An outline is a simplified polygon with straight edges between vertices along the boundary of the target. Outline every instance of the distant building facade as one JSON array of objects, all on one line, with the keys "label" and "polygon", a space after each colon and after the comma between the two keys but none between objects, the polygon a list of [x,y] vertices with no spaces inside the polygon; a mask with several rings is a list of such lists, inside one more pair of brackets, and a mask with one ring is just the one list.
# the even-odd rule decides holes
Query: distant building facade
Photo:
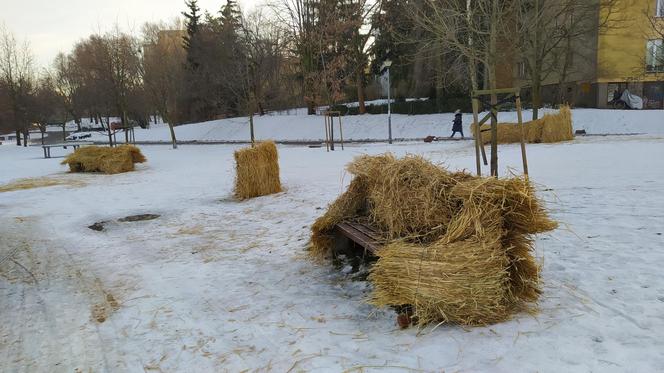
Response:
[{"label": "distant building facade", "polygon": [[[572,45],[570,69],[562,84],[559,73],[553,72],[543,82],[542,98],[544,103],[567,102],[578,107],[587,107],[608,108],[615,92],[627,89],[632,93],[644,98],[646,109],[664,109],[664,103],[664,7],[664,0],[618,0],[610,10],[605,7],[600,7],[595,18],[588,21],[593,23],[595,31],[575,40]],[[524,64],[518,62],[513,65],[513,86],[528,86],[529,82]]]}]

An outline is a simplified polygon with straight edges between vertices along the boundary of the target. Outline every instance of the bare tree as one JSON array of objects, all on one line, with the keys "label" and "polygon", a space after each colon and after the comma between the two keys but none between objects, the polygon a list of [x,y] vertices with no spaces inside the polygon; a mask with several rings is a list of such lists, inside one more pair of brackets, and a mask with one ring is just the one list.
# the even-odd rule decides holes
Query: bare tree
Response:
[{"label": "bare tree", "polygon": [[300,69],[300,76],[304,98],[309,114],[315,114],[316,101],[318,101],[317,78],[319,60],[316,56],[320,46],[317,40],[317,25],[319,14],[318,5],[317,7],[318,0],[283,0],[278,4],[274,4],[275,13],[286,27],[290,35],[293,55],[297,56]]},{"label": "bare tree", "polygon": [[53,64],[54,69],[51,75],[51,83],[61,99],[62,104],[64,108],[74,120],[77,125],[79,132],[81,129],[81,120],[83,113],[82,100],[83,102],[83,79],[78,65],[72,55],[66,55],[60,52],[56,57]]},{"label": "bare tree", "polygon": [[31,118],[34,123],[39,129],[41,133],[41,143],[44,144],[44,137],[48,124],[58,116],[58,112],[57,108],[62,106],[60,103],[61,99],[50,74],[44,74],[37,82],[34,92],[31,98],[30,113]]},{"label": "bare tree", "polygon": [[422,31],[419,42],[432,48],[446,49],[460,56],[465,62],[468,67],[472,90],[478,89],[480,82],[478,78],[478,72],[481,68],[484,72],[485,87],[492,89],[497,87],[497,66],[508,58],[512,52],[504,41],[512,39],[515,7],[515,1],[488,0],[424,0],[421,4],[415,5],[411,8],[411,16],[416,24]]},{"label": "bare tree", "polygon": [[21,145],[20,135],[23,134],[24,138],[23,146],[27,146],[27,137],[29,126],[28,109],[28,105],[34,81],[33,58],[29,46],[27,42],[19,45],[14,35],[7,30],[4,26],[0,25],[0,83],[4,88],[8,101],[8,111],[5,115],[6,120],[10,122],[16,133],[17,145]]},{"label": "bare tree", "polygon": [[163,119],[169,126],[173,148],[177,148],[177,141],[175,135],[174,126],[176,119],[178,96],[184,77],[184,67],[186,56],[181,40],[183,32],[181,28],[181,22],[177,20],[170,25],[162,23],[144,25],[143,30],[144,45],[141,71],[145,87],[147,91],[152,105]]}]

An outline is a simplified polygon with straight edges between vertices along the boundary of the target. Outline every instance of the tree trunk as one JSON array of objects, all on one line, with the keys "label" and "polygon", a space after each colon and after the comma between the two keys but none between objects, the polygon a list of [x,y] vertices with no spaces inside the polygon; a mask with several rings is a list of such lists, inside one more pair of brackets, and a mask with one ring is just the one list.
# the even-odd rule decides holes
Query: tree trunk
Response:
[{"label": "tree trunk", "polygon": [[128,144],[129,142],[129,133],[128,128],[129,126],[126,115],[126,113],[123,109],[122,113],[121,120],[125,136],[125,144]]},{"label": "tree trunk", "polygon": [[250,134],[251,146],[254,147],[255,145],[254,125],[253,118],[253,110],[251,110],[249,115],[250,129]]},{"label": "tree trunk", "polygon": [[[532,86],[532,105],[533,107],[532,120],[537,120],[539,117],[539,109],[541,106],[541,94],[542,72],[543,57],[540,53],[540,47],[542,44],[543,32],[542,28],[538,25],[535,30],[535,43],[533,57],[534,60],[532,64],[531,74]],[[535,0],[535,13],[538,17],[541,13],[540,2],[539,0]]]},{"label": "tree trunk", "polygon": [[23,131],[23,146],[26,147],[28,146],[28,136],[29,132],[27,129]]},{"label": "tree trunk", "polygon": [[366,114],[365,97],[365,91],[364,72],[362,68],[359,68],[356,75],[357,85],[358,107],[359,114]]},{"label": "tree trunk", "polygon": [[77,126],[77,128],[79,132],[82,131],[81,124],[81,119],[79,118],[78,117],[75,121],[75,122]]},{"label": "tree trunk", "polygon": [[[489,89],[496,89],[497,84],[496,79],[497,45],[497,40],[498,4],[498,0],[492,0],[492,8],[490,32],[489,39],[489,49],[487,59],[488,63],[487,67],[488,71]],[[491,131],[492,135],[491,144],[491,175],[497,178],[498,176],[498,169],[497,128],[497,112],[494,105],[497,103],[497,98],[496,94],[491,94]]]},{"label": "tree trunk", "polygon": [[17,146],[21,146],[21,133],[20,129],[16,129],[16,144]]},{"label": "tree trunk", "polygon": [[45,129],[47,128],[43,127],[45,128],[40,128],[41,132],[41,145],[44,145],[44,143]]},{"label": "tree trunk", "polygon": [[[468,40],[469,51],[470,50],[472,54],[472,59],[471,57],[468,65],[471,83],[471,87],[473,91],[478,90],[477,73],[477,63],[475,57],[473,46],[474,42],[471,33],[469,33]],[[472,19],[472,7],[471,0],[467,0],[466,8],[467,12],[467,22],[469,26]]]},{"label": "tree trunk", "polygon": [[111,117],[107,116],[107,128],[109,140],[109,146],[113,148],[114,144],[112,135],[111,131],[110,118]]},{"label": "tree trunk", "polygon": [[542,105],[541,90],[542,90],[540,76],[542,74],[538,71],[532,75],[532,103],[533,107],[532,120],[537,120],[539,117],[539,109]]}]

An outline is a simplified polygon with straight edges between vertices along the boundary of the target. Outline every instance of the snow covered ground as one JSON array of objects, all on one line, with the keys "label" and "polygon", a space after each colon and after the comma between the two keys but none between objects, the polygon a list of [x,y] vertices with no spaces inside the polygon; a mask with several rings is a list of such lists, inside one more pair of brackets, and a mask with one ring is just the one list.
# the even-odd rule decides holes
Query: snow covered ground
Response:
[{"label": "snow covered ground", "polygon": [[[664,134],[664,112],[660,110],[645,110],[639,111],[619,110],[573,109],[573,122],[575,130],[585,130],[589,134]],[[324,121],[323,116],[309,116],[301,111],[294,110],[294,114],[284,113],[255,117],[255,138],[261,140],[271,139],[284,142],[313,142],[325,140]],[[249,142],[249,118],[240,117],[174,127],[178,141],[217,142]],[[421,115],[412,116],[396,114],[392,115],[393,139],[421,139],[429,135],[445,137],[451,135],[451,124],[454,117],[452,113],[443,114]],[[355,141],[384,140],[388,138],[388,120],[387,115],[342,116],[344,140]],[[147,129],[135,129],[136,140],[140,142],[170,142],[170,134],[167,124],[156,124]],[[517,122],[516,112],[506,112],[499,115],[500,122]],[[108,142],[108,137],[103,133],[91,132],[92,136],[84,141]],[[464,114],[463,119],[465,135],[470,136],[470,125],[472,121],[472,114]],[[530,120],[532,113],[525,110],[523,119]],[[335,124],[335,138],[339,138],[339,127]],[[118,139],[124,139],[123,134],[118,134]],[[555,112],[546,108],[543,112]]]},{"label": "snow covered ground", "polygon": [[[657,372],[664,366],[664,194],[664,135],[587,137],[564,143],[529,145],[528,151],[531,176],[562,228],[537,239],[536,246],[543,263],[544,290],[538,315],[519,315],[511,321],[483,328],[446,327],[398,330],[393,311],[366,305],[369,284],[349,278],[338,268],[308,260],[305,251],[311,225],[350,180],[342,168],[357,154],[416,153],[455,169],[475,167],[472,141],[452,141],[440,143],[354,144],[338,152],[291,146],[279,146],[283,193],[241,202],[232,199],[234,145],[182,146],[177,150],[155,145],[141,147],[149,160],[134,172],[112,176],[68,174],[58,159],[41,159],[41,149],[0,146],[0,184],[17,178],[49,175],[77,183],[0,194],[0,371],[21,372],[257,371],[376,372]],[[520,169],[520,151],[516,145],[500,147],[501,169]],[[161,214],[158,220],[121,224],[115,219],[142,213]],[[111,221],[102,233],[86,227],[98,221]],[[621,132],[641,132],[630,126]],[[606,127],[621,129],[614,122]]]}]

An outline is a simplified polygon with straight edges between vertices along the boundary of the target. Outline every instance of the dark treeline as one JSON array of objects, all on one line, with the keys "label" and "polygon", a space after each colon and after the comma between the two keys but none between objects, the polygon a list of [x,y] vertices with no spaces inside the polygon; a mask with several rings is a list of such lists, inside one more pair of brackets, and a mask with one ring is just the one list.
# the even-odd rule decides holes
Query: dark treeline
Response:
[{"label": "dark treeline", "polygon": [[245,115],[262,115],[269,111],[305,106],[312,115],[318,106],[358,101],[358,114],[373,112],[364,101],[385,97],[384,61],[391,61],[391,85],[394,98],[429,97],[426,110],[433,112],[451,110],[450,104],[469,104],[468,95],[472,89],[498,87],[501,68],[510,72],[515,61],[524,61],[525,78],[534,89],[532,103],[536,108],[541,105],[538,93],[544,80],[555,74],[568,74],[575,40],[598,26],[597,22],[585,22],[597,11],[598,3],[578,0],[275,0],[244,14],[234,0],[228,0],[216,10],[206,11],[199,8],[196,0],[184,2],[181,17],[174,21],[145,24],[138,36],[126,33],[117,28],[104,34],[94,34],[80,41],[69,51],[59,54],[48,69],[36,72],[28,46],[20,44],[8,30],[0,29],[0,132],[15,131],[18,136],[37,126],[43,130],[47,123],[73,121],[80,127],[83,119],[88,118],[111,134],[109,118],[118,117],[124,127],[136,125],[145,126],[159,118],[172,125]]}]

